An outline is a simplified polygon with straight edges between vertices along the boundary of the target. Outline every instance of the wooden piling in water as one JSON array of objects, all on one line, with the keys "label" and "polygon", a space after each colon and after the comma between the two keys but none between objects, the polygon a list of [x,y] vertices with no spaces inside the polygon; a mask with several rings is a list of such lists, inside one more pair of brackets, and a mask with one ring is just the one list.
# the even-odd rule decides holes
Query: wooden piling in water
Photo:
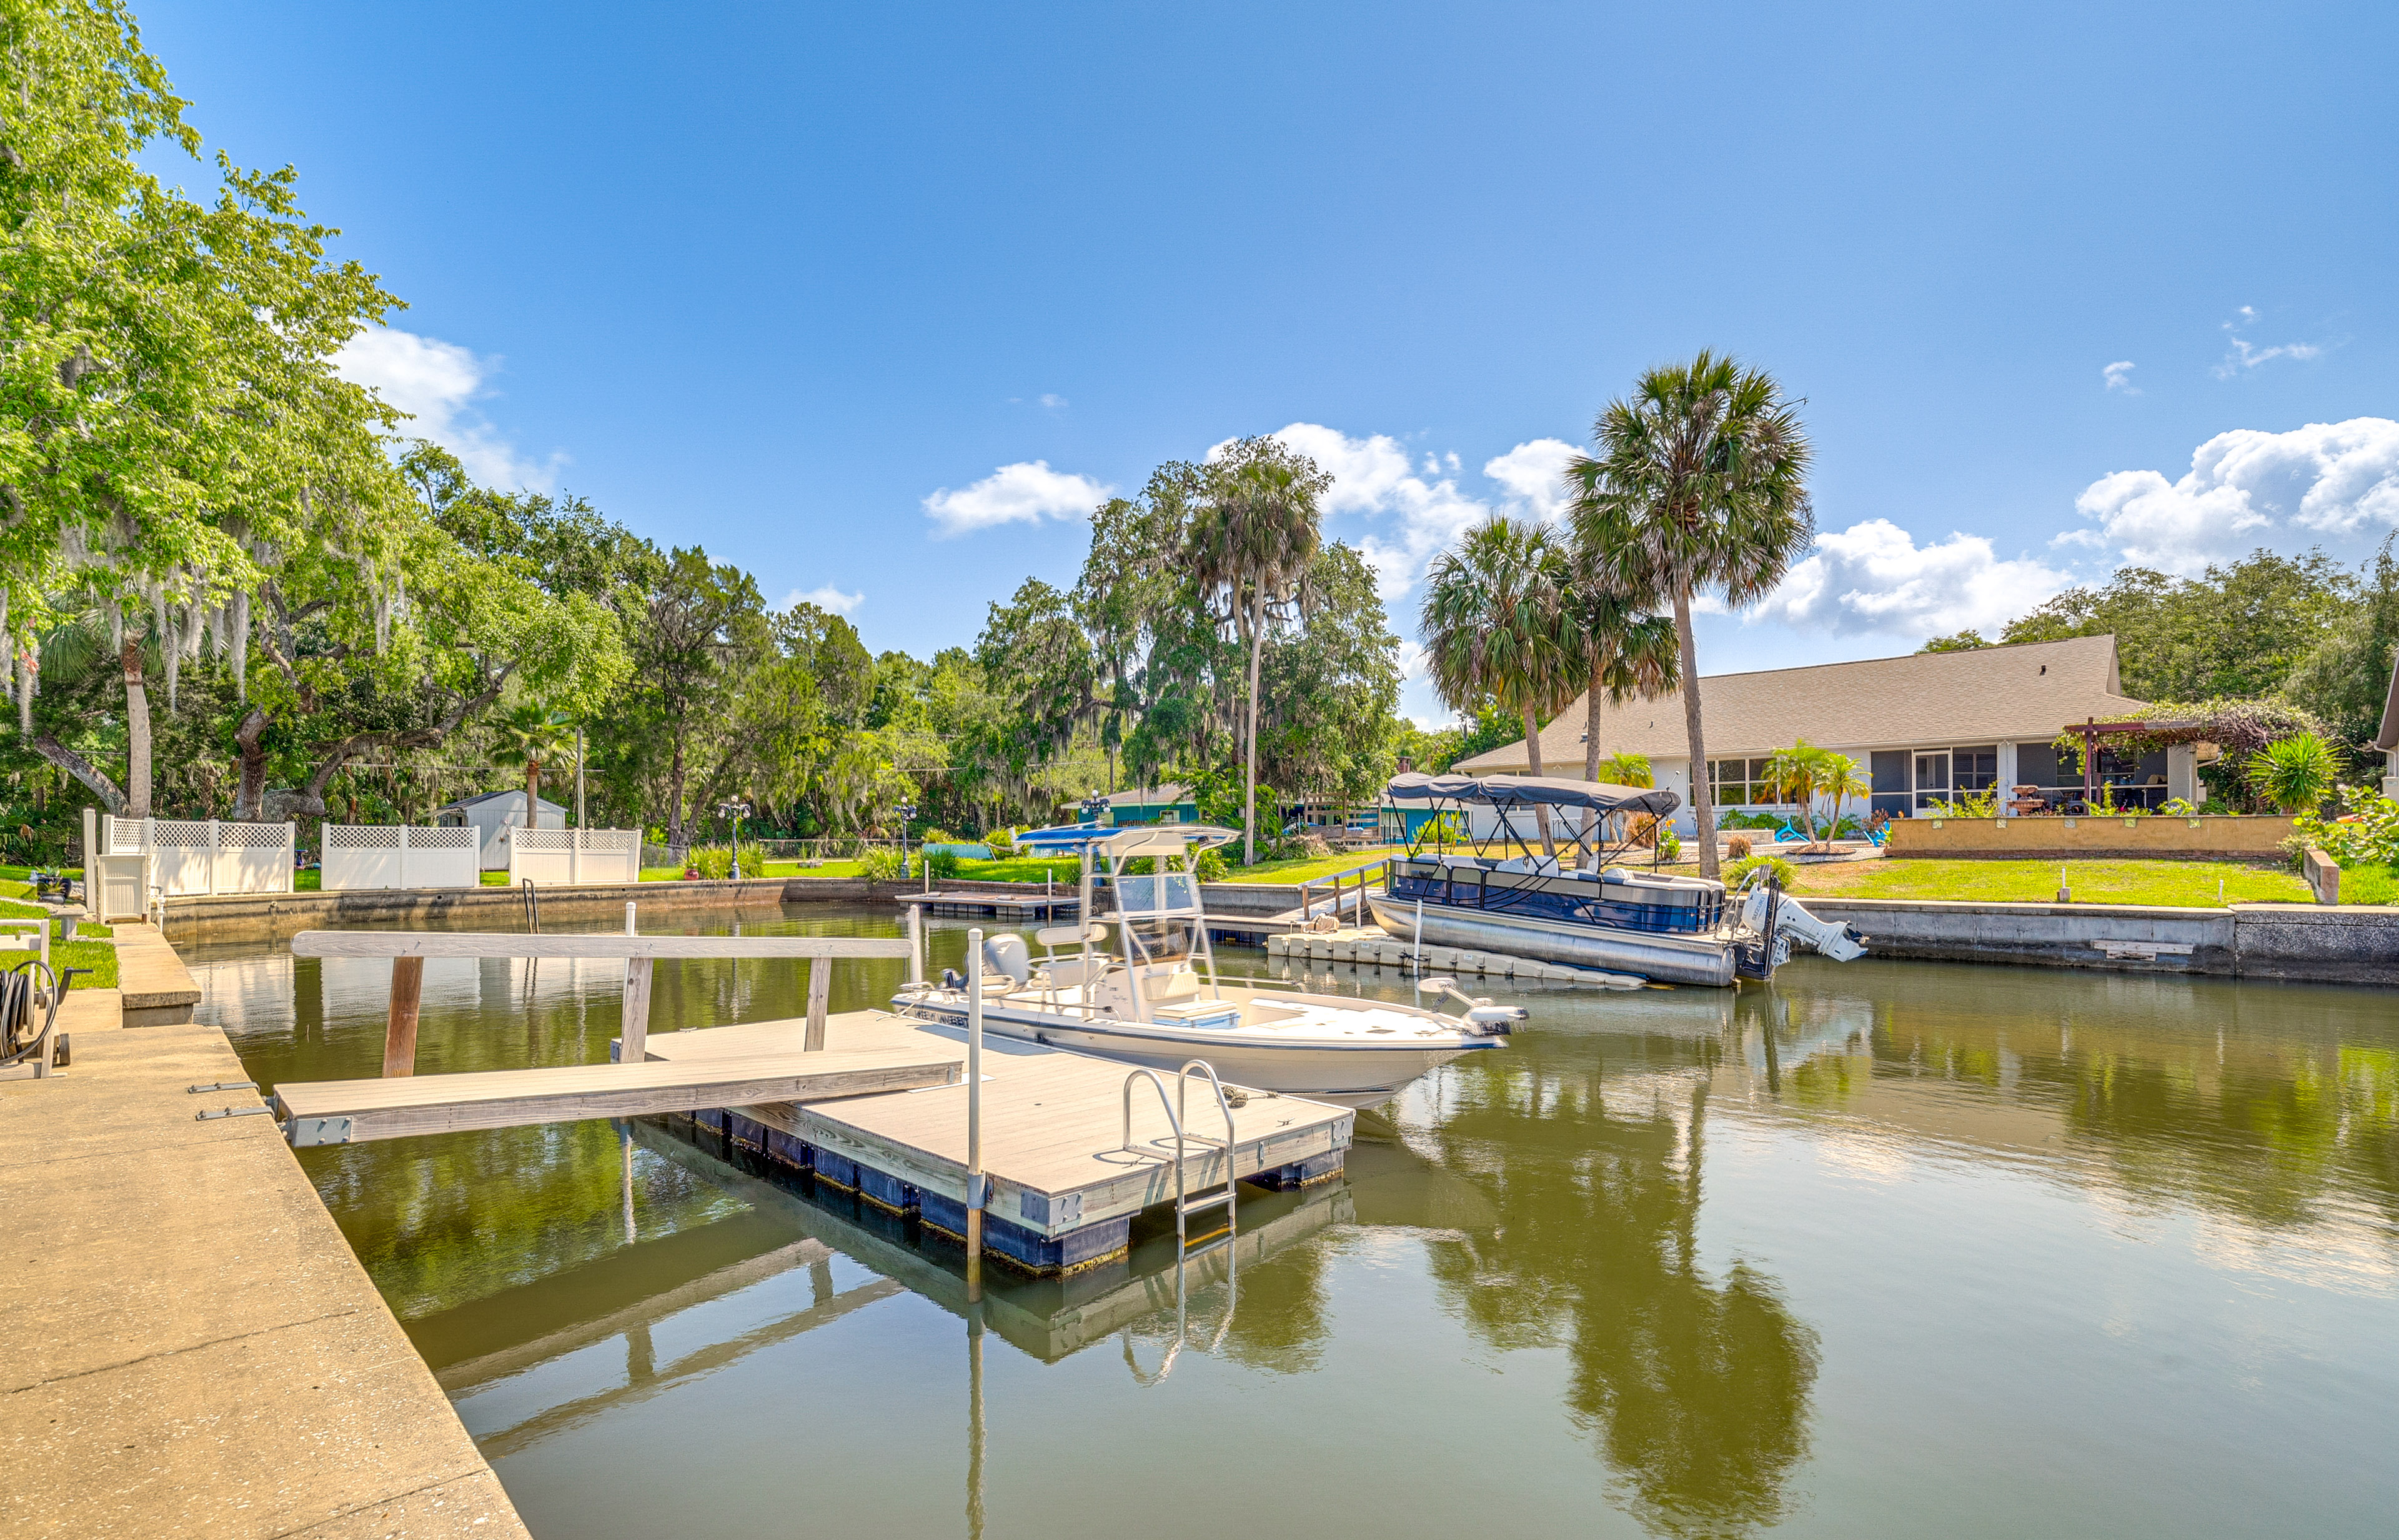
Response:
[{"label": "wooden piling in water", "polygon": [[386,1077],[413,1075],[424,966],[422,956],[395,957],[393,961],[382,1074]]}]

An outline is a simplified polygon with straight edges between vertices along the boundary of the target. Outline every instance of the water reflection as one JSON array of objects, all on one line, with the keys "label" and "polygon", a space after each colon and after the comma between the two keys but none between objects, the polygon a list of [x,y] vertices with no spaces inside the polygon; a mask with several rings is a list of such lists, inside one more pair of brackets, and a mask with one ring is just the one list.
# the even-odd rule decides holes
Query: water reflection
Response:
[{"label": "water reflection", "polygon": [[[1303,1526],[1448,1531],[1472,1521],[1486,1470],[1521,1526],[1716,1537],[1808,1522],[1850,1534],[1945,1528],[1972,1477],[1952,1460],[1918,1475],[1896,1466],[1880,1412],[1948,1381],[1927,1431],[1954,1450],[2092,1450],[2133,1425],[2156,1487],[2114,1532],[2183,1533],[2239,1506],[2219,1486],[2227,1446],[2376,1471],[2369,1431],[2399,1415],[2399,1036],[2379,992],[1929,966],[1800,963],[1769,990],[1521,993],[1535,1017],[1506,1053],[1470,1057],[1362,1122],[1345,1181],[1328,1192],[1252,1197],[1238,1249],[1173,1271],[1170,1226],[1143,1231],[1131,1264],[1046,1283],[1000,1277],[970,1303],[953,1251],[686,1128],[584,1124],[301,1152],[319,1191],[540,1532],[643,1533],[672,1520],[763,1523],[805,1493],[862,1529],[1081,1533],[1055,1508],[1055,1451],[1090,1446],[1090,1479],[1179,1493],[1155,1451],[1234,1441],[1247,1488]],[[208,1001],[261,1081],[375,1073],[386,973],[373,962],[300,962],[260,949],[193,949]],[[617,979],[603,966],[437,963],[427,968],[420,1047],[427,1071],[602,1060],[616,1025]],[[660,966],[654,1020],[685,1026],[798,1015],[801,969],[749,961]],[[802,1418],[814,1438],[646,1508],[615,1486],[610,1452],[704,1439],[722,1445]],[[818,1416],[882,1398],[942,1471],[940,1503],[844,1475],[876,1446]],[[2119,1483],[2104,1459],[2090,1485],[2053,1473],[1980,1494],[2004,1532],[2084,1529]],[[2277,1522],[2339,1533],[2399,1498],[2399,1480],[2269,1482]],[[892,935],[888,914],[745,913],[744,928]],[[2242,1376],[2151,1395],[2157,1358],[2214,1368],[2226,1339],[2243,1343]],[[878,1004],[899,981],[897,963],[838,968],[834,1009]],[[1316,985],[1405,999],[1404,980],[1320,966]],[[1197,1497],[1142,1519],[1165,1533],[1218,1525]],[[1336,1502],[1321,1494],[1327,1440],[1358,1464]],[[2176,1526],[2145,1518],[2185,1491],[2211,1498]],[[964,923],[933,930],[935,966],[962,959]],[[1487,1386],[1453,1377],[1461,1356],[1488,1368]],[[1460,1441],[1459,1396],[1480,1420]]]},{"label": "water reflection", "polygon": [[1709,1103],[1708,1066],[1723,1050],[1716,1038],[1683,1039],[1690,1073],[1674,1073],[1651,1049],[1610,1094],[1606,1048],[1585,1037],[1561,1054],[1543,1043],[1507,1065],[1476,1066],[1437,1126],[1423,1130],[1447,1170],[1476,1172],[1495,1222],[1470,1244],[1430,1253],[1447,1302],[1496,1347],[1563,1343],[1573,1364],[1567,1409],[1613,1473],[1613,1495],[1653,1533],[1696,1536],[1747,1533],[1776,1522],[1791,1509],[1790,1479],[1808,1453],[1809,1400],[1820,1358],[1815,1333],[1793,1316],[1770,1275],[1744,1261],[1714,1277],[1698,1263],[1694,1231],[1701,1211]]}]

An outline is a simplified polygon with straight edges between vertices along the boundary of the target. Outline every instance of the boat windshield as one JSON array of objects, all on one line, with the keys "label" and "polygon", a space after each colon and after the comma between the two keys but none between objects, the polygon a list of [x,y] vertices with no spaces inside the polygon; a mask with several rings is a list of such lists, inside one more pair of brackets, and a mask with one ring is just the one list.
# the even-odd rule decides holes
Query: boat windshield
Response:
[{"label": "boat windshield", "polygon": [[1183,916],[1200,913],[1200,904],[1197,875],[1187,871],[1171,871],[1159,874],[1117,875],[1112,881],[1119,914],[1128,919],[1171,915]]}]

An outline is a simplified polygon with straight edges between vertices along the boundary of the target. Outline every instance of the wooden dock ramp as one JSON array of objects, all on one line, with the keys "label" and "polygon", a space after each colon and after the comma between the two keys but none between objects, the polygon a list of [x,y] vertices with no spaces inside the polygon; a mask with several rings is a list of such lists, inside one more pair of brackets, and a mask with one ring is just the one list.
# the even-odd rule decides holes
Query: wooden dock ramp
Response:
[{"label": "wooden dock ramp", "polygon": [[274,1091],[274,1104],[292,1146],[349,1143],[420,1135],[597,1118],[625,1118],[761,1101],[802,1104],[824,1100],[958,1084],[963,1075],[963,1053],[937,1054],[928,1044],[910,1051],[785,1051],[682,1062],[583,1065],[434,1075],[282,1083]]}]

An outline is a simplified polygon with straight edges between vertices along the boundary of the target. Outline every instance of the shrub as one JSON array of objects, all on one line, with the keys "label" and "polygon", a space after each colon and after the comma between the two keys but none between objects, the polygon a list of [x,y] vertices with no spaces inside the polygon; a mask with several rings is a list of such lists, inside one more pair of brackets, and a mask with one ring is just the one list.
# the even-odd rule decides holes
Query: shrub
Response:
[{"label": "shrub", "polygon": [[1682,843],[1677,833],[1671,827],[1661,826],[1656,830],[1657,846],[1661,858],[1669,863],[1679,860],[1682,853]]},{"label": "shrub", "polygon": [[1752,853],[1752,843],[1745,834],[1734,834],[1726,841],[1726,854],[1732,860],[1737,862],[1748,860]]},{"label": "shrub", "polygon": [[861,874],[869,880],[879,881],[896,880],[902,875],[902,858],[898,851],[888,847],[876,847],[866,852],[860,859]]},{"label": "shrub", "polygon": [[732,850],[723,844],[696,847],[690,854],[687,864],[690,869],[697,870],[701,878],[715,880],[725,879],[729,876],[732,863]]},{"label": "shrub", "polygon": [[1737,885],[1753,871],[1762,869],[1769,871],[1784,888],[1789,889],[1796,881],[1796,871],[1790,862],[1775,856],[1755,856],[1730,863],[1723,870],[1723,880],[1729,885]]},{"label": "shrub", "polygon": [[2252,790],[2287,813],[2311,816],[2333,789],[2338,768],[2329,744],[2313,733],[2301,733],[2273,742],[2251,758],[2244,777]]},{"label": "shrub", "polygon": [[1221,848],[1210,848],[1200,853],[1196,864],[1199,876],[1202,882],[1220,882],[1228,880],[1232,870]]},{"label": "shrub", "polygon": [[2349,817],[2331,822],[2309,816],[2298,820],[2292,844],[2320,846],[2342,867],[2399,864],[2399,804],[2366,786],[2347,789],[2342,796],[2355,809]]},{"label": "shrub", "polygon": [[1016,854],[1010,830],[999,830],[986,832],[981,841],[989,850],[994,860],[1005,860]]},{"label": "shrub", "polygon": [[763,844],[755,842],[743,842],[737,845],[739,869],[745,878],[764,876],[767,856]]},{"label": "shrub", "polygon": [[960,869],[960,856],[954,850],[942,850],[931,853],[925,858],[926,868],[933,878],[945,881],[956,877]]}]

